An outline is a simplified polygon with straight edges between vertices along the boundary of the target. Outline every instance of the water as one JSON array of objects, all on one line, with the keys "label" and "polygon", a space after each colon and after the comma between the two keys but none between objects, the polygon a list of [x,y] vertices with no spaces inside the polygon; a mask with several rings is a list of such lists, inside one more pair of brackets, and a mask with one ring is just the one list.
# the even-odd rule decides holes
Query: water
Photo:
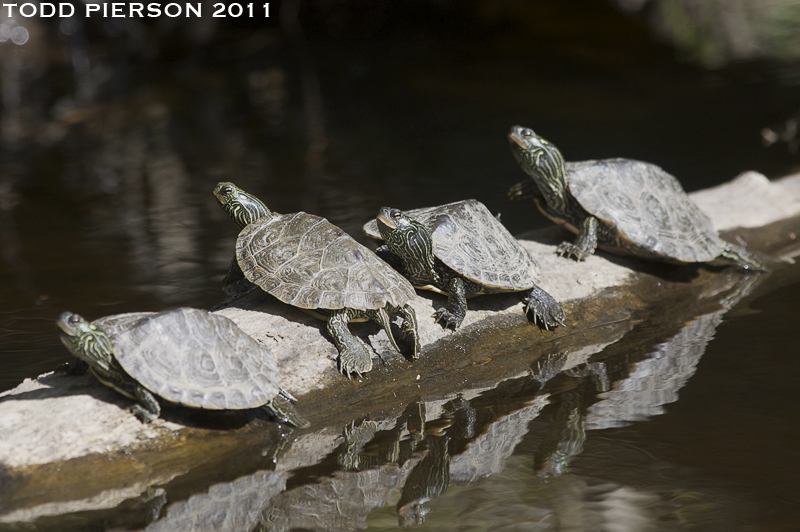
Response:
[{"label": "water", "polygon": [[[393,413],[368,422],[359,417],[344,425],[331,425],[312,433],[298,433],[299,440],[281,448],[252,446],[238,457],[213,461],[143,490],[136,486],[123,503],[108,507],[103,498],[82,501],[85,510],[40,517],[31,523],[37,530],[359,530],[383,530],[416,523],[417,529],[502,530],[685,530],[790,530],[796,527],[797,428],[791,423],[800,404],[791,391],[799,370],[793,346],[775,352],[764,339],[784,335],[797,313],[800,267],[793,266],[765,278],[732,275],[732,282],[700,307],[666,308],[655,318],[651,309],[633,314],[628,321],[609,322],[605,345],[580,352],[558,349],[526,366],[487,386],[465,386],[458,395],[444,390],[396,405]],[[526,357],[511,347],[506,355],[518,362]],[[129,487],[121,485],[105,494],[112,499]],[[355,410],[349,405],[342,405],[330,418]],[[48,512],[47,506],[32,506],[32,512]],[[159,475],[172,470],[156,462]]]},{"label": "water", "polygon": [[[793,116],[800,105],[793,64],[746,63],[710,71],[676,61],[674,50],[653,41],[645,29],[600,3],[586,1],[573,8],[545,1],[518,12],[468,11],[451,6],[302,8],[302,32],[291,21],[221,23],[217,28],[172,29],[130,21],[122,28],[88,23],[54,28],[31,20],[26,44],[0,43],[3,72],[2,157],[0,177],[0,389],[8,389],[69,359],[54,333],[53,320],[66,308],[94,318],[107,314],[217,304],[236,231],[210,195],[216,181],[231,180],[259,196],[280,213],[304,209],[323,215],[352,233],[383,204],[407,209],[475,196],[501,215],[513,234],[547,224],[532,208],[506,201],[506,189],[522,178],[504,137],[512,123],[528,125],[558,145],[568,160],[622,156],[653,161],[679,177],[689,191],[722,182],[749,168],[777,177],[798,168],[798,157],[784,144],[763,147],[760,130]],[[430,438],[399,468],[390,460],[362,471],[307,470],[291,473],[245,471],[237,487],[258,486],[245,529],[286,521],[294,499],[326,500],[279,486],[302,486],[308,477],[334,492],[386,476],[385,497],[359,503],[343,513],[342,529],[365,523],[372,529],[397,527],[397,501],[428,443],[442,462],[442,437],[452,459],[450,484],[428,503],[425,527],[477,529],[561,529],[587,522],[626,523],[634,529],[792,529],[798,525],[794,515],[798,400],[790,391],[796,382],[798,269],[776,273],[724,316],[691,315],[698,328],[685,373],[673,372],[672,395],[644,414],[626,413],[625,426],[597,426],[613,396],[596,370],[556,377],[543,388],[531,379],[512,381],[469,401],[476,420],[470,437],[454,412],[430,410]],[[533,472],[533,460],[554,420],[566,418],[577,400],[587,429],[581,452],[568,462],[569,473],[543,483]],[[611,372],[611,383],[622,382],[682,328],[654,323],[631,332],[637,351]],[[153,501],[129,500],[116,509],[85,512],[75,526],[144,528]],[[215,472],[167,489],[166,516],[223,479]],[[484,443],[504,457],[466,474],[463,457],[483,431],[494,435]],[[41,518],[38,528],[64,528],[74,516]],[[381,427],[378,440],[392,441],[390,427]],[[224,483],[217,491],[240,493]],[[515,407],[499,408],[512,397]]]}]

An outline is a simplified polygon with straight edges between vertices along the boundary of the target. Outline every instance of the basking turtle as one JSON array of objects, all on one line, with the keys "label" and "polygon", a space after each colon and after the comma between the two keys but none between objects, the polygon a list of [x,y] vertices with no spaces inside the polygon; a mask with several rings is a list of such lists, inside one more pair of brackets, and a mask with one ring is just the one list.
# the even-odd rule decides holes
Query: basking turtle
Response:
[{"label": "basking turtle", "polygon": [[405,213],[397,209],[383,207],[376,218],[363,227],[368,236],[386,242],[377,252],[408,278],[415,287],[431,290],[448,295],[447,307],[437,310],[433,317],[446,327],[457,329],[464,319],[467,309],[466,298],[479,295],[506,292],[520,292],[526,305],[525,311],[533,322],[538,321],[546,330],[564,323],[564,316],[560,305],[546,292],[537,286],[536,274],[539,267],[527,251],[488,210],[484,205],[476,200],[466,200],[441,206],[412,210]]},{"label": "basking turtle", "polygon": [[530,129],[514,125],[508,135],[514,157],[530,178],[512,187],[509,192],[511,199],[532,199],[547,217],[578,235],[574,243],[564,242],[556,249],[559,254],[581,260],[593,254],[597,246],[608,251],[651,259],[682,263],[718,261],[735,264],[744,269],[767,270],[766,260],[742,247],[721,240],[713,228],[710,220],[688,196],[676,178],[654,164],[622,158],[566,163],[556,147]]},{"label": "basking turtle", "polygon": [[418,358],[420,348],[415,312],[408,302],[416,294],[411,284],[382,260],[343,231],[323,218],[302,212],[291,214],[273,213],[259,200],[230,183],[218,183],[214,193],[221,206],[241,229],[236,244],[236,258],[228,280],[240,275],[285,303],[307,310],[317,317],[328,321],[327,329],[339,353],[339,367],[349,377],[353,371],[359,375],[372,369],[372,359],[366,348],[348,329],[348,322],[371,320],[379,324],[386,332],[395,349],[399,349],[391,331],[390,320],[395,316],[402,317],[401,334],[413,347],[412,358]]},{"label": "basking turtle", "polygon": [[229,319],[199,309],[181,308],[176,310],[159,313],[133,313],[105,317],[90,323],[76,313],[64,312],[57,321],[62,342],[78,360],[60,368],[72,374],[85,372],[88,367],[101,382],[137,402],[131,410],[142,422],[149,422],[160,416],[160,407],[157,397],[185,406],[215,410],[264,408],[279,420],[298,426],[308,425],[291,406],[292,397],[279,388],[279,376],[277,366],[270,351],[245,333]]}]

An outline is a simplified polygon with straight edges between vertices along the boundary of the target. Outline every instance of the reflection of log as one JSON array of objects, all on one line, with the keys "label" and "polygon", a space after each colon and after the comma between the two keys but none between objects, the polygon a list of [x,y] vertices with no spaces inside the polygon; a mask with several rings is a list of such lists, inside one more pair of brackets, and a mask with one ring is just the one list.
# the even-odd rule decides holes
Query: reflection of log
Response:
[{"label": "reflection of log", "polygon": [[[319,465],[308,467],[299,476],[310,480],[300,481],[272,499],[264,514],[262,525],[268,530],[308,529],[313,530],[350,530],[362,528],[369,514],[379,507],[396,504],[401,523],[414,524],[426,513],[425,502],[440,496],[451,484],[469,484],[499,471],[527,432],[527,423],[539,413],[546,402],[546,396],[530,397],[537,386],[526,376],[516,380],[523,382],[521,394],[503,389],[509,409],[497,412],[491,398],[483,397],[476,401],[477,409],[461,397],[442,405],[412,403],[400,416],[394,426],[364,448],[359,471],[330,470],[331,459],[323,459]],[[361,434],[371,439],[375,434],[373,425],[363,425],[346,431],[358,433],[352,438],[362,448]],[[347,464],[355,464],[350,445],[343,445],[332,452],[341,466],[343,455]],[[415,412],[427,412],[432,429],[428,430],[414,418]]]},{"label": "reflection of log", "polygon": [[[657,496],[646,490],[608,483],[598,492],[596,482],[586,483],[582,478],[560,478],[570,461],[581,452],[586,436],[586,407],[612,387],[606,365],[616,367],[614,389],[620,390],[633,379],[640,393],[637,400],[657,410],[662,401],[662,381],[670,382],[671,398],[689,376],[674,378],[672,365],[647,366],[652,359],[673,358],[686,350],[691,361],[697,362],[723,311],[708,313],[682,327],[677,335],[671,333],[686,320],[685,314],[664,324],[663,330],[644,321],[645,326],[621,329],[620,338],[597,355],[605,361],[571,365],[569,357],[556,353],[546,368],[534,363],[535,374],[506,380],[466,401],[464,394],[446,402],[411,403],[396,420],[384,420],[382,432],[374,420],[344,427],[345,441],[322,459],[307,448],[290,450],[279,458],[283,470],[295,468],[298,464],[319,463],[295,470],[291,474],[262,472],[227,483],[215,484],[207,492],[167,507],[166,516],[146,529],[198,529],[198,523],[216,523],[218,528],[244,523],[241,528],[249,531],[257,517],[263,530],[355,530],[364,528],[373,511],[394,505],[398,521],[403,526],[420,524],[435,505],[437,518],[442,516],[441,504],[450,505],[461,496],[439,501],[451,485],[486,484],[485,478],[502,471],[510,459],[512,473],[520,468],[511,455],[529,431],[529,424],[549,401],[557,411],[538,448],[532,470],[529,461],[521,468],[551,479],[547,495],[524,505],[527,514],[537,513],[567,523],[588,525],[610,519],[617,524],[621,516],[606,514],[607,505],[625,505],[630,522],[648,523],[655,518],[649,508],[663,504]],[[752,276],[722,294],[721,304],[725,310],[747,294],[758,277]],[[614,401],[602,400],[603,410],[613,419],[624,419],[629,410],[624,404],[613,410]],[[253,484],[263,483],[266,477],[273,490],[253,492]],[[653,370],[649,379],[635,381],[642,373],[642,364]],[[286,490],[277,495],[287,476],[293,478]],[[531,482],[518,491],[530,492]],[[508,468],[500,478],[508,479]]]},{"label": "reflection of log", "polygon": [[403,487],[400,499],[396,507],[399,518],[399,524],[404,527],[422,524],[428,511],[424,506],[426,502],[439,497],[448,489],[451,481],[449,443],[449,437],[440,435],[431,435],[425,438],[426,448],[425,455],[410,473]]},{"label": "reflection of log", "polygon": [[527,432],[528,428],[528,423],[540,413],[546,401],[545,396],[538,396],[527,406],[500,419],[486,427],[481,435],[469,444],[464,452],[453,457],[451,464],[451,474],[454,484],[469,484],[501,471],[506,461]]},{"label": "reflection of log", "polygon": [[305,484],[294,489],[288,490],[273,498],[270,505],[264,510],[261,522],[265,530],[318,530],[335,531],[356,530],[366,528],[366,518],[372,511],[385,505],[391,491],[403,485],[410,471],[418,460],[408,461],[402,468],[395,464],[385,464],[370,470],[353,472],[338,472],[320,482]]},{"label": "reflection of log", "polygon": [[722,318],[724,310],[703,316],[686,327],[677,336],[662,344],[646,359],[638,363],[629,377],[618,383],[614,389],[601,395],[602,400],[591,407],[588,414],[586,429],[600,429],[627,425],[631,422],[644,420],[663,413],[663,405],[677,401],[679,391],[694,373],[698,363]]},{"label": "reflection of log", "polygon": [[[354,327],[355,332],[384,354],[392,366],[379,366],[361,380],[349,382],[335,370],[335,349],[325,335],[323,324],[292,308],[255,293],[218,310],[273,350],[283,371],[285,387],[300,399],[299,409],[313,423],[281,457],[276,465],[280,472],[311,465],[338,447],[342,427],[354,419],[374,419],[386,431],[407,404],[424,397],[430,417],[460,390],[468,400],[504,380],[526,376],[531,365],[545,353],[569,351],[564,370],[581,363],[602,347],[615,341],[659,304],[659,317],[674,324],[701,314],[718,310],[720,295],[730,290],[740,276],[707,268],[680,268],[599,254],[580,264],[554,257],[552,243],[559,243],[564,235],[556,229],[534,234],[537,241],[523,242],[539,258],[545,270],[541,285],[564,303],[569,325],[549,333],[527,325],[516,296],[491,296],[472,300],[464,325],[456,334],[443,332],[428,316],[445,301],[437,296],[417,297],[412,303],[419,317],[423,351],[420,360],[410,363],[393,354],[383,333],[376,336],[368,325]],[[261,448],[275,446],[275,425],[258,420],[246,424],[176,409],[165,409],[165,419],[144,427],[123,409],[131,402],[105,388],[90,377],[48,376],[25,384],[0,396],[0,503],[5,521],[33,520],[41,516],[112,507],[157,485],[207,467],[206,483],[229,481],[265,466]],[[786,246],[798,229],[799,219],[779,220],[800,215],[800,176],[772,184],[752,178],[729,185],[728,191],[747,200],[736,220],[753,227],[770,226],[735,232],[755,248],[773,251]],[[724,220],[725,188],[697,195],[714,221]],[[471,476],[455,467],[461,451],[454,441],[450,447],[452,479]],[[232,429],[212,431],[224,422]],[[494,469],[489,463],[477,468]]]}]

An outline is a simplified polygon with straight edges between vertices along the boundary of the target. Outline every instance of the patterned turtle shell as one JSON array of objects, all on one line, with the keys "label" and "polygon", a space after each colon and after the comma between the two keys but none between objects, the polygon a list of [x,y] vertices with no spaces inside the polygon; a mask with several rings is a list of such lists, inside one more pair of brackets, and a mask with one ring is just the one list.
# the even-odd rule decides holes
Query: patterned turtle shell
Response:
[{"label": "patterned turtle shell", "polygon": [[622,239],[626,239],[647,252],[685,262],[702,262],[714,260],[722,251],[723,243],[713,228],[711,221],[688,196],[676,178],[655,165],[635,160],[617,158],[604,160],[566,163],[565,170],[569,191],[585,210],[614,228]]},{"label": "patterned turtle shell", "polygon": [[245,409],[263,406],[279,393],[279,373],[272,353],[244,332],[231,320],[199,309],[181,308],[176,310],[159,313],[137,313],[117,315],[96,320],[93,324],[104,330],[112,342],[115,358],[126,372],[143,386],[160,397],[181,405],[215,410],[230,409]]},{"label": "patterned turtle shell", "polygon": [[[537,275],[540,268],[525,248],[512,236],[501,222],[479,201],[472,199],[439,206],[404,211],[406,215],[422,224],[430,231],[433,241],[433,252],[445,265],[464,277],[485,287],[502,290],[519,291],[531,288],[538,282]],[[376,221],[372,220],[363,226],[365,233],[370,237],[381,240]]]},{"label": "patterned turtle shell", "polygon": [[304,309],[336,309],[376,310],[387,305],[404,306],[415,294],[414,289],[406,279],[368,249],[357,242],[341,229],[323,218],[302,212],[261,218],[249,224],[241,231],[236,244],[238,262],[246,278],[283,302]]}]

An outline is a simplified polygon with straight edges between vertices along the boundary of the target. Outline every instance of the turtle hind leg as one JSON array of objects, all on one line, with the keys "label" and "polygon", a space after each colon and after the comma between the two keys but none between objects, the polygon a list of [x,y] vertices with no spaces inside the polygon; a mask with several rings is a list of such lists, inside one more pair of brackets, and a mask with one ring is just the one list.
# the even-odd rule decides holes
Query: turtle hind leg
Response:
[{"label": "turtle hind leg", "polygon": [[762,254],[728,242],[724,242],[722,250],[719,257],[727,262],[732,263],[744,270],[750,270],[764,272],[771,271],[777,265],[777,261]]},{"label": "turtle hind leg", "polygon": [[581,261],[595,253],[597,245],[597,237],[599,222],[597,218],[593,216],[587,216],[581,223],[580,230],[574,243],[564,242],[558,246],[556,253],[564,257],[572,257],[577,261]]},{"label": "turtle hind leg", "polygon": [[386,333],[393,347],[397,352],[401,351],[395,339],[391,329],[391,321],[388,313],[386,307],[373,310],[368,310],[364,312],[367,318],[378,324]]},{"label": "turtle hind leg", "polygon": [[134,388],[134,394],[138,402],[130,408],[130,412],[135,415],[138,419],[144,423],[150,423],[159,417],[161,409],[159,404],[156,398],[150,391],[139,385]]},{"label": "turtle hind leg", "polygon": [[467,294],[467,286],[463,279],[459,277],[452,277],[448,283],[448,299],[447,306],[436,311],[433,315],[436,322],[441,322],[444,328],[457,329],[461,324],[466,314],[467,308],[466,298]]},{"label": "turtle hind leg", "polygon": [[349,308],[333,311],[327,323],[327,329],[335,346],[339,352],[339,369],[350,379],[353,372],[360,376],[372,369],[372,358],[366,347],[349,331],[348,324],[351,317]]},{"label": "turtle hind leg", "polygon": [[553,329],[559,325],[565,326],[565,317],[561,305],[548,293],[539,287],[535,285],[528,293],[522,292],[522,299],[525,306],[525,313],[531,323],[536,323],[547,330]]},{"label": "turtle hind leg", "polygon": [[281,392],[263,406],[267,413],[274,417],[280,423],[285,423],[298,428],[307,428],[310,424],[298,411],[281,389]]},{"label": "turtle hind leg", "polygon": [[401,325],[400,334],[404,341],[412,346],[412,360],[418,359],[421,349],[415,310],[408,304],[401,307],[390,307],[390,312],[394,315],[400,315],[403,321]]}]

